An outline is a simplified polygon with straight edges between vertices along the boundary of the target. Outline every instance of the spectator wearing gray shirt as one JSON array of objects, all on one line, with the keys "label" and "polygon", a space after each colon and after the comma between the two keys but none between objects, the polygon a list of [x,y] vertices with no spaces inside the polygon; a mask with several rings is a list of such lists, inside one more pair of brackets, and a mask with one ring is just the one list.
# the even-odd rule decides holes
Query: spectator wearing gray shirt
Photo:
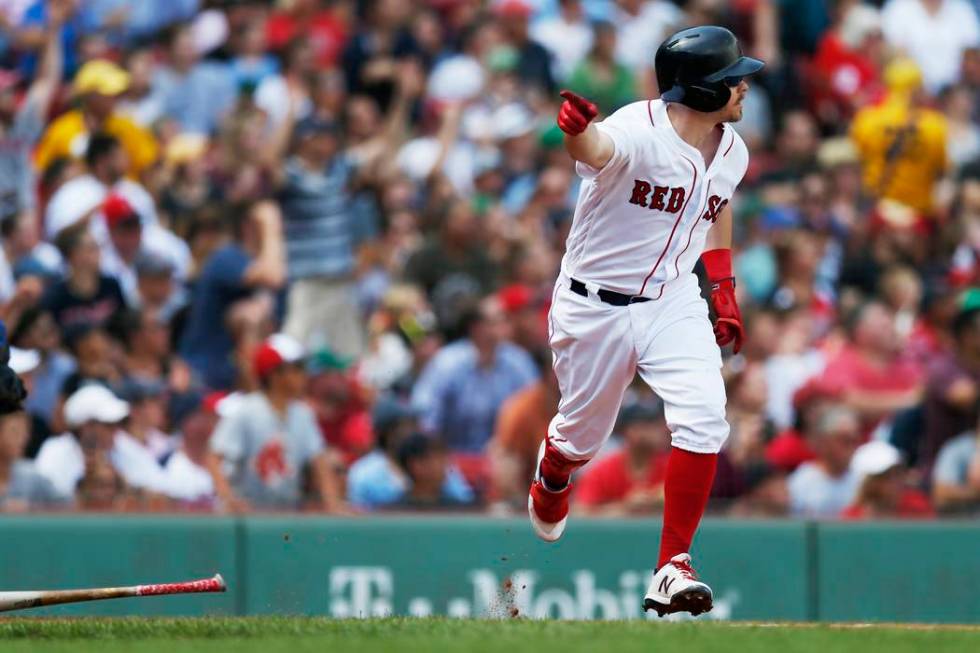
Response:
[{"label": "spectator wearing gray shirt", "polygon": [[973,430],[962,434],[946,442],[939,451],[933,470],[932,499],[938,511],[945,512],[976,512],[980,507],[980,449],[977,445],[977,432]]},{"label": "spectator wearing gray shirt", "polygon": [[816,456],[815,460],[803,463],[790,475],[787,481],[790,498],[790,511],[793,516],[811,518],[836,518],[855,500],[860,480],[850,467],[851,459],[860,442],[859,422],[855,412],[842,405],[828,408],[818,419],[812,432],[807,435]]},{"label": "spectator wearing gray shirt", "polygon": [[61,81],[63,65],[63,54],[59,34],[65,17],[59,12],[50,16],[46,28],[46,39],[39,73],[31,84],[22,102],[18,103],[16,90],[21,80],[16,72],[4,70],[0,71],[0,217],[5,219],[26,211],[33,211],[36,203],[34,193],[35,186],[33,166],[31,158],[33,149],[43,131],[47,108]]},{"label": "spectator wearing gray shirt", "polygon": [[20,411],[0,417],[0,512],[23,512],[49,507],[56,507],[64,502],[52,484],[34,468],[34,463],[23,456],[30,432],[30,422],[26,413]]},{"label": "spectator wearing gray shirt", "polygon": [[352,168],[339,152],[339,132],[336,123],[318,118],[309,118],[297,124],[294,131],[295,153],[286,163],[279,192],[283,213],[285,238],[289,268],[290,288],[284,331],[309,347],[325,346],[344,356],[355,357],[362,353],[364,346],[363,325],[357,301],[354,279],[357,245],[375,234],[374,211],[351,192]]},{"label": "spectator wearing gray shirt", "polygon": [[[236,405],[229,406],[212,435],[207,465],[212,475],[217,496],[226,509],[241,513],[252,509],[302,509],[309,503],[325,511],[341,510],[340,487],[328,457],[323,438],[311,408],[302,401],[308,378],[303,365],[304,353],[300,344],[285,334],[275,334],[258,346],[253,357],[253,367],[262,389],[239,398]],[[312,490],[313,497],[303,496],[307,484]]]}]

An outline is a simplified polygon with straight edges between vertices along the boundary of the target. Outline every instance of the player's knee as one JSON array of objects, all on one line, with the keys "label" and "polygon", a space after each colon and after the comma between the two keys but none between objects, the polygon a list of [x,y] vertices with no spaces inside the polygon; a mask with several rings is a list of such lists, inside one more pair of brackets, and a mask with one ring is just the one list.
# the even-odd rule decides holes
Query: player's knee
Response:
[{"label": "player's knee", "polygon": [[729,435],[730,428],[725,415],[725,406],[721,405],[703,410],[695,417],[673,425],[672,438],[672,444],[679,448],[700,453],[716,453],[721,450]]}]

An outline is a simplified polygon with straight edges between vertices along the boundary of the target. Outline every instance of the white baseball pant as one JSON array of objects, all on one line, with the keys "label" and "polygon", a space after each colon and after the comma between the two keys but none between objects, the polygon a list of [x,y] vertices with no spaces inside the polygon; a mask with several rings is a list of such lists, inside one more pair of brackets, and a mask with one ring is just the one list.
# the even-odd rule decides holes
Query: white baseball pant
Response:
[{"label": "white baseball pant", "polygon": [[721,357],[709,318],[707,305],[701,296],[697,278],[692,272],[668,283],[658,299],[619,307],[602,302],[591,290],[586,298],[570,290],[568,276],[559,276],[549,317],[550,340],[561,397],[557,413],[548,427],[552,445],[570,461],[589,460],[597,453],[613,430],[625,391],[637,373],[664,402],[665,416],[674,447],[697,453],[718,453],[728,436],[729,426],[725,417],[726,395],[721,373]]}]

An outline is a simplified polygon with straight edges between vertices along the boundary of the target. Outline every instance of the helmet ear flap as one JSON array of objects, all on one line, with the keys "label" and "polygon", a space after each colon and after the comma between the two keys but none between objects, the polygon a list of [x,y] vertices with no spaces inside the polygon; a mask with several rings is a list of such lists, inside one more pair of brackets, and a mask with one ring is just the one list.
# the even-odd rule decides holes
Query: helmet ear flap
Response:
[{"label": "helmet ear flap", "polygon": [[715,82],[711,83],[689,84],[684,88],[683,98],[677,101],[697,111],[706,112],[713,112],[721,109],[727,104],[731,96],[731,90],[722,82]]}]

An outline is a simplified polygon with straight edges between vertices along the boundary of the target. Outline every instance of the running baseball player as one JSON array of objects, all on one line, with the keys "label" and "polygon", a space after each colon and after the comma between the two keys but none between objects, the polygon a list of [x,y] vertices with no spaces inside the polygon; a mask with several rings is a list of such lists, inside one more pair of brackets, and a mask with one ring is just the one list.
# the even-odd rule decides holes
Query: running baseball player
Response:
[{"label": "running baseball player", "polygon": [[[762,69],[763,62],[742,55],[735,35],[720,26],[703,26],[677,32],[659,47],[654,61],[661,99],[631,103],[596,124],[597,106],[566,90],[557,121],[583,181],[550,312],[550,342],[562,398],[539,453],[538,468],[529,492],[529,515],[536,534],[546,541],[556,541],[566,528],[572,472],[591,460],[611,434],[625,390],[637,372],[663,401],[672,443],[666,474],[663,528],[657,569],[645,597],[643,609],[665,614],[685,611],[696,615],[712,609],[712,589],[696,578],[688,551],[706,505],[715,474],[717,455],[729,433],[719,347],[731,343],[737,353],[743,340],[743,327],[736,301],[731,252],[732,212],[729,202],[748,165],[748,151],[730,123],[740,120],[748,86],[744,78]],[[693,270],[700,257],[711,285],[713,324]]]}]

